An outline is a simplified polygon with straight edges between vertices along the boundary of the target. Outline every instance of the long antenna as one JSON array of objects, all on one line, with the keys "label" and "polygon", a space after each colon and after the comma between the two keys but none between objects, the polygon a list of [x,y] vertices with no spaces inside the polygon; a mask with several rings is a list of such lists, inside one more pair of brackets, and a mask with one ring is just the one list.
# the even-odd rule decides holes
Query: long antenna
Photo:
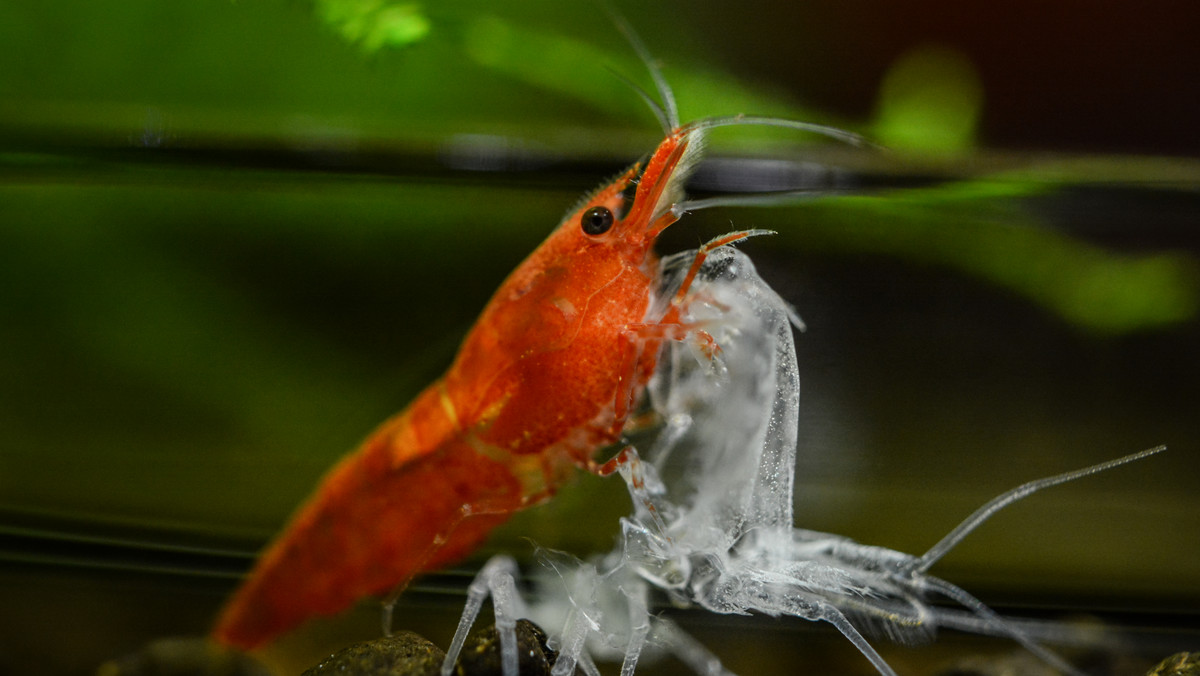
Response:
[{"label": "long antenna", "polygon": [[857,147],[871,147],[877,149],[884,149],[858,134],[830,126],[782,118],[739,114],[730,116],[720,116],[704,118],[688,123],[687,128],[697,130],[703,130],[726,126],[769,126],[793,129],[822,135],[848,144]]},{"label": "long antenna", "polygon": [[[602,6],[609,15],[614,24],[630,44],[647,69],[655,84],[655,88],[661,100],[661,109],[664,113],[667,125],[665,131],[667,133],[680,126],[679,117],[674,94],[662,73],[660,65],[647,48],[640,37],[626,19],[621,15],[607,2],[601,2]],[[644,97],[649,100],[644,91],[637,87],[642,92]]]},{"label": "long antenna", "polygon": [[1167,446],[1161,445],[1146,450],[1077,470],[1028,482],[993,499],[978,509],[917,560],[919,564],[911,570],[916,573],[924,573],[978,526],[1001,509],[1037,491],[1091,475],[1165,451]]},{"label": "long antenna", "polygon": [[664,134],[669,134],[675,128],[668,116],[668,114],[655,98],[641,86],[628,77],[613,68],[605,68],[618,79],[630,87],[633,91],[639,95],[652,111],[662,127]]}]

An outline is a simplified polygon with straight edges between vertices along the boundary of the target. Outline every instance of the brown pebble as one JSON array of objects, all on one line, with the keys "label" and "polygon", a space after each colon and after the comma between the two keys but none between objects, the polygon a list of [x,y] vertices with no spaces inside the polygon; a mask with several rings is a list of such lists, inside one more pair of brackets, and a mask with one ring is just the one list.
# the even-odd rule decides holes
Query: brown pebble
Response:
[{"label": "brown pebble", "polygon": [[333,654],[317,665],[303,672],[303,676],[437,676],[446,654],[435,645],[423,637],[411,631],[403,631],[389,636],[352,645]]},{"label": "brown pebble", "polygon": [[[456,664],[456,676],[502,676],[500,647],[497,633],[493,625],[472,634],[465,643]],[[546,635],[542,629],[535,624],[525,619],[519,619],[516,625],[519,667],[520,676],[549,676],[558,654],[546,645]]]},{"label": "brown pebble", "polygon": [[1180,652],[1165,659],[1148,672],[1146,676],[1200,676],[1200,652]]}]

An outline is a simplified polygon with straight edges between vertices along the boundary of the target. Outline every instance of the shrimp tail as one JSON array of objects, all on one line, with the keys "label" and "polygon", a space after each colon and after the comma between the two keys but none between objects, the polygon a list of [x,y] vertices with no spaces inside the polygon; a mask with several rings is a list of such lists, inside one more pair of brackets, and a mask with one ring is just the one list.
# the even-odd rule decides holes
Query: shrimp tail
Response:
[{"label": "shrimp tail", "polygon": [[312,499],[301,508],[283,535],[269,547],[249,577],[222,612],[211,635],[221,643],[245,649],[256,648],[314,616],[340,613],[364,596],[387,594],[401,588],[420,572],[439,568],[468,554],[497,526],[523,505],[520,484],[506,465],[477,452],[462,438],[454,439],[423,455],[395,451],[396,427],[404,420],[394,420],[377,431],[358,451],[344,459],[329,473]]}]

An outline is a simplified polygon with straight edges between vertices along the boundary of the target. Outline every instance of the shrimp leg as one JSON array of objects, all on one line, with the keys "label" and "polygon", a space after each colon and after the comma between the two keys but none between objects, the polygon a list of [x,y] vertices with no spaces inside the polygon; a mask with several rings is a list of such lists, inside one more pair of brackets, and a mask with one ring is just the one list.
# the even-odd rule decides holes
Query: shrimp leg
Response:
[{"label": "shrimp leg", "polygon": [[515,587],[517,568],[515,561],[507,555],[496,555],[486,563],[468,587],[468,600],[441,668],[441,676],[450,676],[471,627],[478,616],[484,600],[491,594],[495,612],[495,623],[501,649],[501,666],[504,674],[516,676],[518,669],[517,640],[515,628],[517,619],[525,615],[524,603]]}]

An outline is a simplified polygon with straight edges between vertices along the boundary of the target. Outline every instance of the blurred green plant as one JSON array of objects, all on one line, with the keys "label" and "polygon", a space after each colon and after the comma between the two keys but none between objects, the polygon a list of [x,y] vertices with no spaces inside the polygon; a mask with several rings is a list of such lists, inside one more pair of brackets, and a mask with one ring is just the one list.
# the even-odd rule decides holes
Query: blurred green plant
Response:
[{"label": "blurred green plant", "polygon": [[430,30],[430,21],[422,11],[421,2],[390,2],[386,0],[316,0],[316,11],[319,17],[349,43],[359,46],[364,52],[371,53],[386,47],[406,47],[427,37]]},{"label": "blurred green plant", "polygon": [[948,47],[937,45],[923,45],[915,48],[902,55],[889,69],[879,90],[875,122],[871,126],[877,141],[891,148],[916,153],[962,153],[975,147],[978,123],[983,110],[983,86],[975,70],[965,55]]},{"label": "blurred green plant", "polygon": [[998,175],[987,179],[870,196],[850,196],[827,199],[803,207],[806,225],[780,229],[780,236],[795,249],[874,253],[955,270],[1020,294],[1078,328],[1104,336],[1156,330],[1195,319],[1200,308],[1200,264],[1189,252],[1127,253],[1109,250],[1063,233],[1038,218],[1024,201],[1039,195],[1054,195],[1059,185]]}]

